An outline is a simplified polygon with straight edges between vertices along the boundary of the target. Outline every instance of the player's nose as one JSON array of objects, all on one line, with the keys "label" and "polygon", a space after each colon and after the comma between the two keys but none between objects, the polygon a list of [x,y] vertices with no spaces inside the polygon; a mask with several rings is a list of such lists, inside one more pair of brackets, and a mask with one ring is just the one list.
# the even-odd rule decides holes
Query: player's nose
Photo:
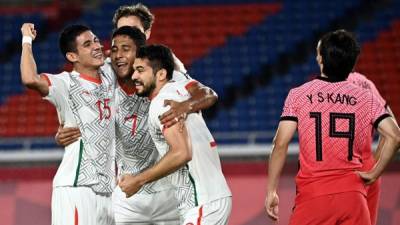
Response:
[{"label": "player's nose", "polygon": [[137,80],[139,78],[138,73],[136,70],[134,70],[131,77],[132,80]]}]

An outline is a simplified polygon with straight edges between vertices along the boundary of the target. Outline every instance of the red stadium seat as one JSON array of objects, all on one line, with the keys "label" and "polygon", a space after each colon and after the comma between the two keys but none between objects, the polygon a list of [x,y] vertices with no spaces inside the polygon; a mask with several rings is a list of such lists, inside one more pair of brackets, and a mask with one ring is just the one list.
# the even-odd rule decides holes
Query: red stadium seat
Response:
[{"label": "red stadium seat", "polygon": [[392,25],[389,30],[381,32],[377,39],[363,45],[363,50],[358,62],[357,70],[367,75],[374,82],[381,93],[391,106],[392,109],[395,115],[400,115],[400,98],[397,97],[400,89],[400,66],[398,62],[400,61],[400,31],[400,21],[396,21]]}]

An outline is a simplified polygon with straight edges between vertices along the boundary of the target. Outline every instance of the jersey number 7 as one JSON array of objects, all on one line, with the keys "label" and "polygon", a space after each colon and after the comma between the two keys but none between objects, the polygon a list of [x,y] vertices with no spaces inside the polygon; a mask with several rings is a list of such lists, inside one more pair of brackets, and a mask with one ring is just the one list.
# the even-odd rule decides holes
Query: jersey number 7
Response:
[{"label": "jersey number 7", "polygon": [[136,127],[137,119],[137,115],[135,114],[130,115],[132,116],[125,117],[125,121],[127,121],[131,119],[133,120],[132,122],[132,126],[131,135],[133,136],[135,135]]},{"label": "jersey number 7", "polygon": [[[348,161],[351,161],[353,157],[353,148],[355,129],[355,113],[329,113],[329,137],[341,138],[345,138],[349,139],[348,144],[348,158],[347,156]],[[316,161],[323,161],[322,138],[322,119],[321,112],[310,112],[310,117],[315,119],[316,143]],[[348,131],[336,131],[336,119],[344,119],[348,120]]]}]

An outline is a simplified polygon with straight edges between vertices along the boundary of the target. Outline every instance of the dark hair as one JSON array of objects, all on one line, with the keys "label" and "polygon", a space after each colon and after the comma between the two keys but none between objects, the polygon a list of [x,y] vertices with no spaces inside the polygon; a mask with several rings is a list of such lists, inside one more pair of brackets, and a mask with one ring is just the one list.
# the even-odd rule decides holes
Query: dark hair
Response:
[{"label": "dark hair", "polygon": [[146,43],[146,37],[142,31],[135,27],[125,26],[124,26],[115,30],[112,35],[112,39],[120,35],[124,35],[128,36],[135,44],[137,49],[145,45]]},{"label": "dark hair", "polygon": [[59,47],[63,55],[67,60],[66,55],[69,52],[77,52],[76,38],[81,34],[86,31],[90,30],[87,26],[81,25],[68,25],[70,26],[65,27],[59,37]]},{"label": "dark hair", "polygon": [[335,30],[337,31],[330,32],[326,34],[321,38],[320,43],[319,52],[322,58],[323,69],[323,73],[328,76],[329,79],[336,81],[346,80],[349,74],[353,69],[358,57],[360,53],[360,47],[357,41],[353,35],[349,32],[345,30]]},{"label": "dark hair", "polygon": [[114,14],[113,18],[113,22],[114,28],[117,28],[117,24],[119,19],[122,17],[135,16],[139,18],[145,31],[146,31],[151,28],[152,25],[155,19],[154,15],[153,15],[147,7],[141,3],[138,3],[134,5],[128,5],[120,6],[116,11]]},{"label": "dark hair", "polygon": [[172,79],[172,76],[174,68],[174,61],[173,56],[171,51],[167,46],[161,45],[157,45],[153,44],[153,45],[144,46],[138,49],[136,56],[138,58],[146,58],[150,61],[150,65],[152,68],[154,73],[155,73],[161,69],[165,69],[167,72],[167,78],[168,80]]}]

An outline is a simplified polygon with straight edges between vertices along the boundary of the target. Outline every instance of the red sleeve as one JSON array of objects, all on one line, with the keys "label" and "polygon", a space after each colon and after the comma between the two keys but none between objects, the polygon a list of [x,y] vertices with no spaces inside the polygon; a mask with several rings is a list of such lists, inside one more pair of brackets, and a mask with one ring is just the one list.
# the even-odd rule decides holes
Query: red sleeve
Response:
[{"label": "red sleeve", "polygon": [[380,101],[382,105],[386,106],[386,102],[384,98],[381,95],[375,85],[371,80],[368,80],[369,85],[371,92],[375,95],[377,100]]},{"label": "red sleeve", "polygon": [[387,111],[381,100],[374,94],[372,94],[372,109],[371,107],[372,124],[373,124],[375,128],[377,128],[380,122],[384,119],[391,116],[389,115]]},{"label": "red sleeve", "polygon": [[281,116],[281,120],[287,120],[298,121],[298,108],[296,104],[296,95],[294,89],[293,89],[291,90],[290,90],[288,95],[285,101],[282,114]]}]

